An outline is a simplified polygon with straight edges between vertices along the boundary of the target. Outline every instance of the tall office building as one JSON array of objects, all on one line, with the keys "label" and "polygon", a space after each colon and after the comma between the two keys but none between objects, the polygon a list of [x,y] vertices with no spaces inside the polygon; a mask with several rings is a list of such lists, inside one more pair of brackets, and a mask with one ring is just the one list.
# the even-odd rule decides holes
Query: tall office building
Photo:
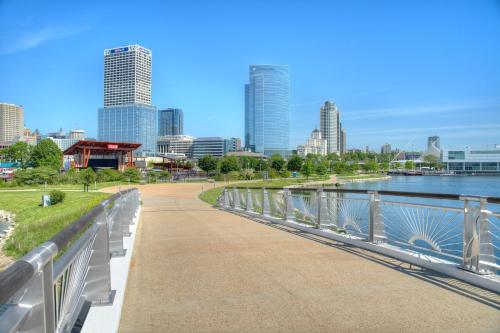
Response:
[{"label": "tall office building", "polygon": [[330,101],[326,101],[320,109],[320,129],[322,138],[326,140],[327,144],[327,153],[339,153],[341,145],[340,144],[340,117],[338,109],[335,103]]},{"label": "tall office building", "polygon": [[267,155],[271,155],[277,153],[284,155],[289,154],[290,92],[290,73],[289,66],[283,65],[251,65],[249,68],[249,83],[245,85],[245,148],[249,150]]},{"label": "tall office building", "polygon": [[157,123],[157,108],[151,105],[151,61],[152,55],[151,51],[138,45],[131,45],[123,47],[104,50],[104,107],[98,110],[98,140],[105,141],[136,143],[142,144],[135,153],[142,155],[153,155],[156,151]]},{"label": "tall office building", "polygon": [[346,133],[345,129],[341,126],[340,143],[340,153],[344,154],[345,153],[347,152],[346,145]]},{"label": "tall office building", "polygon": [[23,136],[24,126],[24,111],[22,106],[12,104],[4,103],[0,103],[0,144],[4,145],[13,143],[20,140]]},{"label": "tall office building", "polygon": [[180,109],[169,108],[167,109],[158,111],[158,135],[161,136],[183,135],[183,111]]},{"label": "tall office building", "polygon": [[387,143],[381,146],[381,154],[385,154],[390,153],[392,152],[391,145],[388,143]]},{"label": "tall office building", "polygon": [[438,136],[430,136],[432,137],[428,137],[427,147],[427,151],[426,154],[429,155],[433,155],[437,157],[440,157],[441,152],[440,141],[440,137]]}]

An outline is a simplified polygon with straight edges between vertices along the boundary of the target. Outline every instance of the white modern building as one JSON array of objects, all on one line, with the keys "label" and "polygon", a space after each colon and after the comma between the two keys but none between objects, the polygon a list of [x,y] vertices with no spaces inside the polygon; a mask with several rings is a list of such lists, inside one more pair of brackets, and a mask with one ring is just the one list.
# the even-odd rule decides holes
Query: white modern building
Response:
[{"label": "white modern building", "polygon": [[83,140],[86,138],[86,134],[85,130],[75,129],[73,130],[72,130],[68,133],[67,137],[71,139],[76,139]]},{"label": "white modern building", "polygon": [[142,145],[134,152],[138,155],[150,156],[155,154],[157,142],[157,108],[151,105],[151,77],[152,51],[138,45],[129,45],[122,47],[104,50],[104,107],[98,110],[98,140],[103,141],[137,143]]},{"label": "white modern building", "polygon": [[157,152],[161,154],[184,154],[186,157],[191,158],[193,153],[193,145],[194,137],[187,135],[166,135],[162,136],[159,136],[157,140]]},{"label": "white modern building", "polygon": [[129,46],[107,49],[104,52],[104,107],[135,104],[140,104],[151,105],[151,87],[152,65],[152,55],[151,51],[138,45],[129,45]]},{"label": "white modern building", "polygon": [[18,105],[5,103],[0,103],[0,144],[2,145],[11,144],[22,139],[23,135],[24,127],[24,112],[23,107]]},{"label": "white modern building", "polygon": [[49,137],[47,138],[51,140],[61,149],[59,150],[64,151],[71,146],[79,141],[80,141],[80,139],[70,138],[59,138]]},{"label": "white modern building", "polygon": [[327,144],[326,140],[322,139],[321,133],[318,129],[314,129],[311,134],[310,138],[308,140],[305,145],[299,145],[297,148],[297,154],[302,157],[306,157],[308,154],[312,154],[327,155]]},{"label": "white modern building", "polygon": [[326,140],[327,146],[327,153],[339,153],[341,148],[340,123],[340,118],[338,109],[335,103],[330,101],[326,101],[320,109],[320,129],[322,138]]},{"label": "white modern building", "polygon": [[481,148],[479,149],[468,147],[461,149],[442,149],[442,156],[441,160],[446,170],[458,173],[491,173],[500,172],[500,145],[496,145],[492,148]]}]

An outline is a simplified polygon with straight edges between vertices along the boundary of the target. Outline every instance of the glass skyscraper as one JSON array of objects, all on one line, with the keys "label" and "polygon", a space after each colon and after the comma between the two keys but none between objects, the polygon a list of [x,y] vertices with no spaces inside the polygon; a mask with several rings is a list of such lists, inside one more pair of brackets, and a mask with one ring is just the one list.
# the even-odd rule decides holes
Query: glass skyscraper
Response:
[{"label": "glass skyscraper", "polygon": [[169,108],[167,109],[158,111],[158,131],[160,136],[173,135],[183,135],[183,111],[180,109]]},{"label": "glass skyscraper", "polygon": [[144,155],[154,155],[156,150],[157,126],[157,108],[151,105],[151,61],[152,55],[151,51],[138,45],[130,45],[122,47],[104,50],[104,107],[98,110],[98,140],[105,141],[136,143],[142,144],[135,154]]},{"label": "glass skyscraper", "polygon": [[283,65],[251,65],[249,69],[249,83],[245,85],[245,148],[255,152],[271,155],[275,153],[286,155],[289,153],[290,100],[290,73],[289,66]]}]

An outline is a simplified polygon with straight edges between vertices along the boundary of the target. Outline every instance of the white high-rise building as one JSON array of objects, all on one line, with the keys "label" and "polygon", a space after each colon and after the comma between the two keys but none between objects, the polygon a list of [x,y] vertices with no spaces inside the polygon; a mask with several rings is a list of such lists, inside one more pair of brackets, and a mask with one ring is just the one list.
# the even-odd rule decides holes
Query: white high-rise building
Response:
[{"label": "white high-rise building", "polygon": [[24,126],[24,111],[22,106],[12,104],[4,103],[0,103],[0,144],[10,144],[15,142],[21,140],[23,136]]},{"label": "white high-rise building", "polygon": [[98,141],[137,143],[142,145],[133,153],[137,155],[148,156],[154,155],[156,150],[157,126],[157,108],[151,105],[151,73],[152,55],[151,51],[138,45],[131,45],[122,47],[104,50],[104,107],[98,110]]},{"label": "white high-rise building", "polygon": [[326,140],[327,146],[327,153],[340,153],[340,121],[339,112],[337,107],[335,103],[330,101],[326,101],[320,109],[320,129],[322,138]]},{"label": "white high-rise building", "polygon": [[151,51],[138,45],[130,45],[128,46],[104,50],[104,107],[124,105],[139,104],[151,105],[151,80],[152,56]]}]

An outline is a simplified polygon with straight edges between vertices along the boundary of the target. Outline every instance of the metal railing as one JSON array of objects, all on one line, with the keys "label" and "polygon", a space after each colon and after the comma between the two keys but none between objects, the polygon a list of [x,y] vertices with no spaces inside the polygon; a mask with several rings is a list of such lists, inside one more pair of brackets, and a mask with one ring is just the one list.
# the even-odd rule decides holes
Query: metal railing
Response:
[{"label": "metal railing", "polygon": [[113,195],[42,245],[34,249],[25,256],[0,273],[0,332],[71,332],[83,308],[92,305],[101,305],[112,304],[115,292],[111,289],[110,272],[110,258],[114,256],[123,256],[126,251],[123,246],[123,237],[130,235],[130,228],[140,204],[138,189],[129,189]]},{"label": "metal railing", "polygon": [[412,192],[354,190],[315,187],[289,188],[269,188],[236,187],[224,189],[218,199],[218,206],[252,216],[257,215],[271,220],[288,223],[328,233],[335,239],[401,258],[400,254],[404,253],[405,258],[414,257],[438,264],[453,264],[458,268],[480,275],[498,276],[500,269],[500,213],[487,209],[491,207],[499,208],[500,198]]}]

